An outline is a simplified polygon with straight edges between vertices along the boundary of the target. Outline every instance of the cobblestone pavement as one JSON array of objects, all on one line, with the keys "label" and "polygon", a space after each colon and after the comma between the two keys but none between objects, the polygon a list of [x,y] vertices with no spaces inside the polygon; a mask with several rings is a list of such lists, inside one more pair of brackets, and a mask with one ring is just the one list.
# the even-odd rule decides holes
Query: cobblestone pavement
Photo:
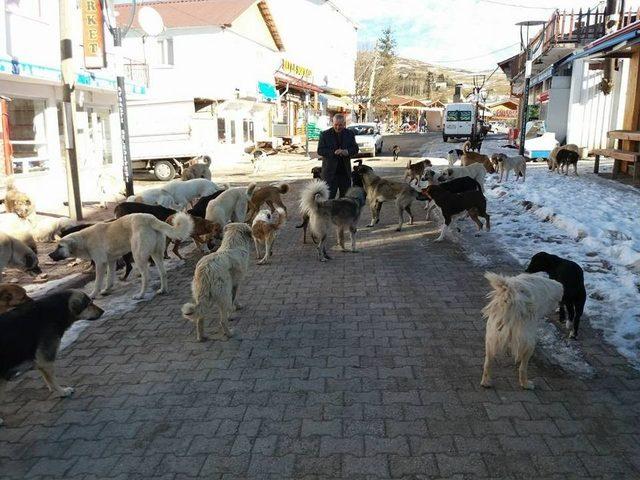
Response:
[{"label": "cobblestone pavement", "polygon": [[[640,375],[627,367],[614,350],[596,339],[585,324],[581,340],[585,357],[598,373],[593,378],[581,379],[544,360],[544,352],[537,352],[530,368],[536,391],[520,391],[511,360],[504,359],[496,370],[496,389],[486,390],[479,386],[483,356],[484,323],[479,312],[488,289],[480,268],[471,265],[456,245],[431,243],[436,227],[423,221],[396,234],[392,208],[386,205],[380,228],[361,230],[358,254],[333,252],[333,260],[323,265],[317,262],[313,246],[302,246],[294,213],[277,242],[272,265],[254,266],[240,296],[245,308],[237,314],[234,339],[196,344],[194,327],[181,318],[180,307],[187,298],[196,257],[169,274],[170,295],[159,296],[115,320],[96,323],[82,332],[79,339],[61,354],[58,371],[63,384],[75,384],[77,393],[70,399],[53,399],[34,371],[11,384],[0,406],[6,425],[0,428],[0,478],[239,479],[507,478],[537,479],[640,478]],[[286,197],[292,213],[300,184]],[[513,267],[506,261],[494,269],[507,271]],[[369,213],[365,210],[360,224],[368,223]],[[481,239],[490,246],[490,235]]]}]

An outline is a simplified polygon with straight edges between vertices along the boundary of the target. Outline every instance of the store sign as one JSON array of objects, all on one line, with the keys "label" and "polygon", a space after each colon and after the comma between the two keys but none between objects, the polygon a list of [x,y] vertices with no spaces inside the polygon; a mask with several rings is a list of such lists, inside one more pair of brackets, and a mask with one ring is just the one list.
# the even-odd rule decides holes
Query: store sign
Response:
[{"label": "store sign", "polygon": [[299,78],[311,78],[313,74],[312,70],[306,67],[298,65],[290,61],[285,59],[282,65],[282,71],[287,74]]},{"label": "store sign", "polygon": [[105,68],[106,64],[106,58],[103,22],[103,14],[100,0],[80,0],[82,14],[83,36],[83,45],[85,64],[85,68],[90,69],[98,69]]}]

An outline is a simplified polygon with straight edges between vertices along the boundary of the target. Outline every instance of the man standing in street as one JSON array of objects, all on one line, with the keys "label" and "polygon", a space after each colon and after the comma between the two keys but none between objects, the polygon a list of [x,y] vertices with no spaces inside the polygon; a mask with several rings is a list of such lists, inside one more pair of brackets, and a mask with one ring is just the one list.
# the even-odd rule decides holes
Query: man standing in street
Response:
[{"label": "man standing in street", "polygon": [[317,153],[322,159],[322,179],[329,185],[330,193],[330,199],[333,199],[338,191],[340,198],[344,196],[351,185],[351,167],[350,158],[358,153],[359,149],[355,139],[355,134],[350,130],[346,129],[346,121],[344,115],[340,114],[336,114],[333,118],[333,127],[322,132],[319,139]]}]

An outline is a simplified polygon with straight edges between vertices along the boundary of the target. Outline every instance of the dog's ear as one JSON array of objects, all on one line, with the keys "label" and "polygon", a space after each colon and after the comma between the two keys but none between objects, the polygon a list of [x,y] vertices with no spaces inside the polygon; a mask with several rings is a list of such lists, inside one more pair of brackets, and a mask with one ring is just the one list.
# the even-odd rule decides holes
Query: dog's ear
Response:
[{"label": "dog's ear", "polygon": [[78,315],[85,310],[86,307],[91,303],[91,299],[87,295],[82,292],[73,290],[69,298],[68,305],[69,311],[75,315]]},{"label": "dog's ear", "polygon": [[25,265],[27,269],[31,269],[35,268],[38,264],[38,260],[36,256],[31,252],[30,252],[25,255],[24,260]]}]

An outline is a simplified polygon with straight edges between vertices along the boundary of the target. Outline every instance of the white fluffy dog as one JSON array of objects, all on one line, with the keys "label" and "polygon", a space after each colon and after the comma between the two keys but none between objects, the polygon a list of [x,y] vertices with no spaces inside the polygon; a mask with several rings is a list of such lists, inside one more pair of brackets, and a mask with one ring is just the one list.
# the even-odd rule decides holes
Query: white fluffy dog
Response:
[{"label": "white fluffy dog", "polygon": [[527,157],[521,155],[510,157],[502,153],[496,153],[498,154],[493,154],[491,159],[493,163],[500,172],[499,182],[502,182],[504,176],[506,171],[505,181],[508,181],[509,172],[513,170],[517,181],[519,176],[521,175],[524,183],[526,176],[526,167]]},{"label": "white fluffy dog", "polygon": [[212,181],[203,178],[199,178],[185,181],[179,180],[174,180],[159,188],[148,189],[138,195],[129,197],[126,201],[133,201],[151,204],[157,204],[169,209],[182,210],[187,207],[189,203],[198,198],[204,196],[212,195],[222,189]]},{"label": "white fluffy dog", "polygon": [[442,170],[439,175],[435,177],[438,183],[442,183],[457,178],[467,176],[474,179],[479,183],[482,190],[484,193],[484,187],[487,171],[485,167],[482,163],[475,163],[468,166],[452,167]]},{"label": "white fluffy dog", "polygon": [[224,228],[222,243],[218,250],[201,258],[196,266],[192,283],[192,291],[193,303],[185,303],[182,307],[183,316],[196,324],[196,339],[200,342],[206,340],[204,334],[204,320],[211,317],[216,307],[219,312],[219,319],[221,327],[226,337],[231,337],[233,333],[228,324],[228,320],[234,309],[242,308],[237,301],[237,290],[247,271],[249,265],[252,235],[250,226],[244,223],[231,223]]},{"label": "white fluffy dog", "polygon": [[494,290],[489,293],[490,302],[483,308],[482,313],[487,320],[485,340],[485,360],[481,385],[487,388],[491,386],[491,368],[495,356],[509,349],[519,367],[519,384],[524,389],[534,389],[534,384],[528,380],[527,371],[529,359],[533,354],[537,339],[537,329],[543,317],[553,312],[563,295],[563,287],[559,282],[537,275],[523,273],[513,277],[508,277],[488,272],[484,275]]},{"label": "white fluffy dog", "polygon": [[230,222],[243,222],[246,218],[248,202],[252,195],[256,185],[253,183],[246,187],[238,187],[230,188],[208,203],[205,216],[206,219],[223,226]]}]

